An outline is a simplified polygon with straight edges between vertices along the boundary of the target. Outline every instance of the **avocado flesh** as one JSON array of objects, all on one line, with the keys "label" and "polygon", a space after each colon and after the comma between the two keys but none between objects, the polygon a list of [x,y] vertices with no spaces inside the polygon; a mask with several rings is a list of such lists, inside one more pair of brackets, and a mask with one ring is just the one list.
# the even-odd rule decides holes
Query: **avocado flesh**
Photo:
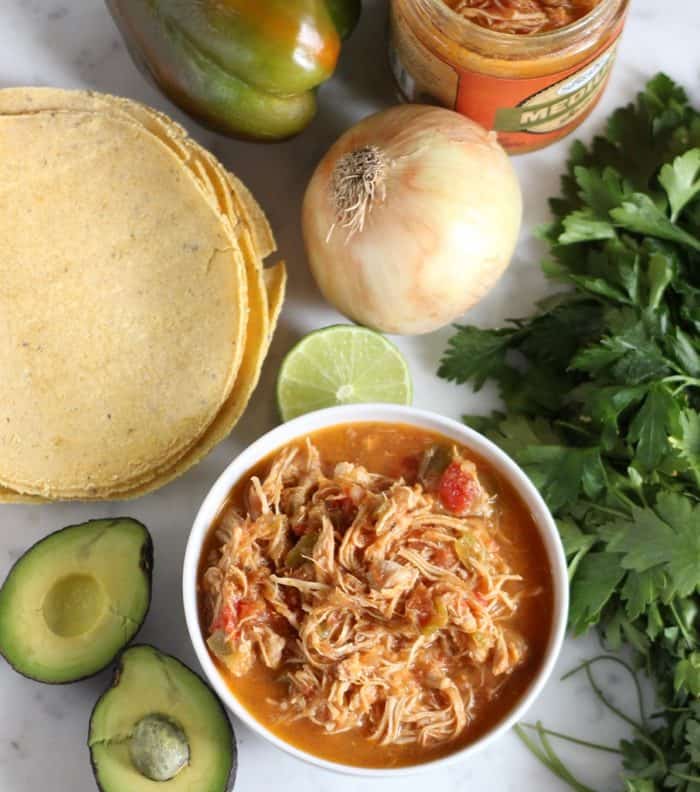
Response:
[{"label": "avocado flesh", "polygon": [[146,527],[129,517],[92,521],[55,532],[31,547],[14,566],[0,590],[0,652],[17,671],[36,680],[51,683],[65,683],[89,676],[106,667],[134,636],[144,620],[150,603],[152,560],[152,542]]},{"label": "avocado flesh", "polygon": [[[235,772],[236,748],[232,728],[219,700],[201,678],[178,660],[151,647],[138,645],[129,648],[122,654],[113,685],[98,701],[92,714],[88,741],[97,784],[103,792],[140,792],[144,789],[165,792],[225,792],[233,787]],[[168,781],[151,781],[133,765],[130,749],[130,740],[137,726],[145,717],[155,715],[168,718],[184,732],[189,748],[190,762]]]}]

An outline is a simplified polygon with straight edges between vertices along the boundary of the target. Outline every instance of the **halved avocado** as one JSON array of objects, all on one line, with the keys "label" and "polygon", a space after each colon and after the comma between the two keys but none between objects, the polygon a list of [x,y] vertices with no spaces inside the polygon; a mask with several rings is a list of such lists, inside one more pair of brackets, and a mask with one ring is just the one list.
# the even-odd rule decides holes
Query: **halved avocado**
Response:
[{"label": "halved avocado", "polygon": [[237,764],[237,753],[234,733],[223,706],[211,688],[194,672],[175,658],[147,645],[136,645],[125,650],[119,660],[112,685],[97,702],[91,717],[88,742],[96,781],[102,792],[139,792],[158,789],[164,792],[227,792],[233,788]]},{"label": "halved avocado", "polygon": [[144,621],[150,602],[153,559],[153,543],[145,526],[129,517],[91,521],[67,527],[48,536],[30,548],[14,565],[0,590],[0,652],[19,673],[38,681],[52,683],[67,683],[95,674],[110,664],[119,652],[134,636]]}]

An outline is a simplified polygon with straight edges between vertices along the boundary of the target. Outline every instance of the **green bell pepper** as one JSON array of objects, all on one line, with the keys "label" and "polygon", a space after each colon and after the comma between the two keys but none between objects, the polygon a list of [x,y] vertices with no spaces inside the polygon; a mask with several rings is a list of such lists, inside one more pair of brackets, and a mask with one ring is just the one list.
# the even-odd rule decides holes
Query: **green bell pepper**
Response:
[{"label": "green bell pepper", "polygon": [[170,99],[201,122],[223,133],[251,139],[280,140],[298,133],[308,125],[316,110],[315,88],[331,76],[337,63],[342,38],[350,33],[359,16],[362,0],[107,0],[107,4],[137,65],[152,78]]}]

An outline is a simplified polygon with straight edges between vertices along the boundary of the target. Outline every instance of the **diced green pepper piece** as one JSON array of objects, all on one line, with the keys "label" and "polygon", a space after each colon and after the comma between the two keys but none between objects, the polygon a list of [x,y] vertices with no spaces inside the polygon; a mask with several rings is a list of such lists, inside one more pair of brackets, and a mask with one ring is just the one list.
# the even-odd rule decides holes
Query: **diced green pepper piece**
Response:
[{"label": "diced green pepper piece", "polygon": [[441,475],[451,462],[453,457],[452,450],[444,445],[438,444],[434,444],[427,449],[424,453],[419,467],[418,476],[419,481],[424,485],[428,485],[434,482]]},{"label": "diced green pepper piece", "polygon": [[314,531],[306,534],[301,537],[296,544],[287,554],[285,558],[285,565],[290,568],[296,568],[302,565],[307,559],[306,557],[312,553],[319,536],[318,532]]},{"label": "diced green pepper piece", "polygon": [[448,612],[446,603],[442,597],[436,597],[433,603],[433,613],[429,621],[422,627],[421,632],[424,636],[430,636],[440,629],[446,628],[448,621]]}]

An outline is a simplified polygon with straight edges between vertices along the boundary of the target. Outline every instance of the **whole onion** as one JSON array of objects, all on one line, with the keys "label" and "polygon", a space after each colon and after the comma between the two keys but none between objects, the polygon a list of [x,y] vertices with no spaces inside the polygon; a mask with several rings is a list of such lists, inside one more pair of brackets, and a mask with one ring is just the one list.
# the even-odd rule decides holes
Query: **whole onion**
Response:
[{"label": "whole onion", "polygon": [[518,235],[522,211],[521,191],[511,163],[492,133],[451,110],[419,105],[404,105],[370,116],[342,135],[320,162],[307,189],[303,206],[303,232],[311,269],[325,298],[343,313],[359,323],[388,333],[411,334],[426,333],[449,323],[482,298],[510,263]]}]

